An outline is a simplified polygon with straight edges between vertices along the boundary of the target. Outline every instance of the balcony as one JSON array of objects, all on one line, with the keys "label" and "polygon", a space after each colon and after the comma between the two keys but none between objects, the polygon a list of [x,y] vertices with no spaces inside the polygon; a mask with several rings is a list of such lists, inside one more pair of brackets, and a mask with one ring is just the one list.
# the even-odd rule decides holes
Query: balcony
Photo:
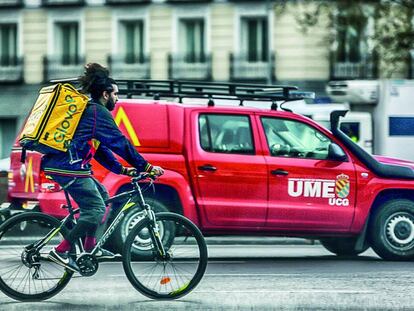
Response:
[{"label": "balcony", "polygon": [[69,59],[60,55],[59,56],[53,55],[55,56],[48,56],[44,57],[44,82],[54,79],[69,78],[77,77],[83,74],[84,69],[83,67],[85,63],[85,58],[82,56],[78,56],[74,58]]},{"label": "balcony", "polygon": [[166,0],[167,3],[200,3],[207,2],[211,2],[214,0]]},{"label": "balcony", "polygon": [[0,84],[16,83],[20,83],[23,82],[23,59],[21,58],[7,59],[1,58],[0,61]]},{"label": "balcony", "polygon": [[49,7],[53,7],[72,6],[81,6],[85,5],[86,1],[84,0],[42,0],[42,6]]},{"label": "balcony", "polygon": [[204,55],[200,57],[193,56],[189,55],[177,54],[170,54],[168,58],[169,68],[169,78],[173,79],[203,80],[208,81],[212,79],[212,74],[211,55]]},{"label": "balcony", "polygon": [[134,4],[144,4],[151,3],[151,0],[107,0],[105,1],[107,5],[117,5]]},{"label": "balcony", "polygon": [[112,76],[116,79],[150,79],[150,57],[146,56],[135,58],[126,57],[122,55],[112,55],[108,57],[108,62]]},{"label": "balcony", "polygon": [[23,7],[24,3],[24,1],[22,0],[1,0],[0,3],[0,9],[3,8],[18,8]]},{"label": "balcony", "polygon": [[378,63],[376,53],[368,54],[363,56],[361,61],[354,62],[350,61],[338,61],[335,52],[332,52],[330,56],[330,80],[341,80],[364,79],[376,79],[378,76]]},{"label": "balcony", "polygon": [[249,60],[248,56],[244,54],[230,54],[230,80],[233,81],[258,82],[272,82],[268,81],[270,76],[272,81],[276,79],[274,74],[275,72],[275,55],[272,53],[269,61],[260,61],[262,60],[253,61]]}]

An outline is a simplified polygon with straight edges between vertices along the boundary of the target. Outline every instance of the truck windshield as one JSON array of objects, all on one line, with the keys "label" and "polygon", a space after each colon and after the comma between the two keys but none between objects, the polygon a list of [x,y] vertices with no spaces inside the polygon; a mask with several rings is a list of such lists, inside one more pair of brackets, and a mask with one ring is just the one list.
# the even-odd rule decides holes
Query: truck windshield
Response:
[{"label": "truck windshield", "polygon": [[331,141],[327,136],[307,124],[300,122],[291,120],[276,118],[263,117],[262,120],[263,127],[267,138],[269,149],[272,156],[298,157],[314,159],[326,159],[328,155],[328,148]]}]

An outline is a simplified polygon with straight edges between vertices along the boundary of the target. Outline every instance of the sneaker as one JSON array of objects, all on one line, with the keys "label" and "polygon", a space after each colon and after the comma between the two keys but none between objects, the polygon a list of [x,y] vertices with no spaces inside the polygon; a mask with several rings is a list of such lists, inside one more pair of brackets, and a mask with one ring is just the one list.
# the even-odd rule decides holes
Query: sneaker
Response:
[{"label": "sneaker", "polygon": [[65,267],[70,270],[74,272],[79,272],[79,268],[75,261],[67,252],[63,253],[57,252],[56,249],[52,249],[49,253],[48,258],[54,262]]},{"label": "sneaker", "polygon": [[122,257],[120,254],[115,254],[110,251],[107,250],[102,248],[100,248],[95,252],[94,256],[95,254],[96,259],[100,260],[103,259],[118,259]]}]

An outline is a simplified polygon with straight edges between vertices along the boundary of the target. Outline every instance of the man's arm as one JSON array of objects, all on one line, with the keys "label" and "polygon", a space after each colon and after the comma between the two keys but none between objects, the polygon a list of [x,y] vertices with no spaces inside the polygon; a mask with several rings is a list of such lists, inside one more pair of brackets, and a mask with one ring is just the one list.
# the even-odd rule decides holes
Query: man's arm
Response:
[{"label": "man's arm", "polygon": [[119,129],[108,110],[102,106],[96,105],[96,109],[100,109],[98,110],[96,123],[100,125],[96,127],[95,137],[101,144],[99,149],[103,147],[106,147],[121,157],[138,170],[141,171],[151,172],[153,170],[153,166],[144,159],[135,149],[135,148],[122,133]]},{"label": "man's arm", "polygon": [[102,166],[111,171],[117,174],[121,174],[123,172],[123,168],[122,164],[118,161],[111,151],[111,150],[104,146],[100,145],[97,150],[94,156],[94,157]]}]

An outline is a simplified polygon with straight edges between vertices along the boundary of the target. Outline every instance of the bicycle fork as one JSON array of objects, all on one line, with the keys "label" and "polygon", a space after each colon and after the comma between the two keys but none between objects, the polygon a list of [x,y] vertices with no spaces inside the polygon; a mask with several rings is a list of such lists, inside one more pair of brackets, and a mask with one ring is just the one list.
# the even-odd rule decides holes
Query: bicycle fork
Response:
[{"label": "bicycle fork", "polygon": [[145,208],[147,210],[148,216],[150,223],[149,227],[150,231],[149,233],[154,244],[161,258],[165,259],[167,255],[167,253],[164,248],[160,234],[159,224],[157,223],[154,211],[150,209],[148,205],[146,205]]}]

